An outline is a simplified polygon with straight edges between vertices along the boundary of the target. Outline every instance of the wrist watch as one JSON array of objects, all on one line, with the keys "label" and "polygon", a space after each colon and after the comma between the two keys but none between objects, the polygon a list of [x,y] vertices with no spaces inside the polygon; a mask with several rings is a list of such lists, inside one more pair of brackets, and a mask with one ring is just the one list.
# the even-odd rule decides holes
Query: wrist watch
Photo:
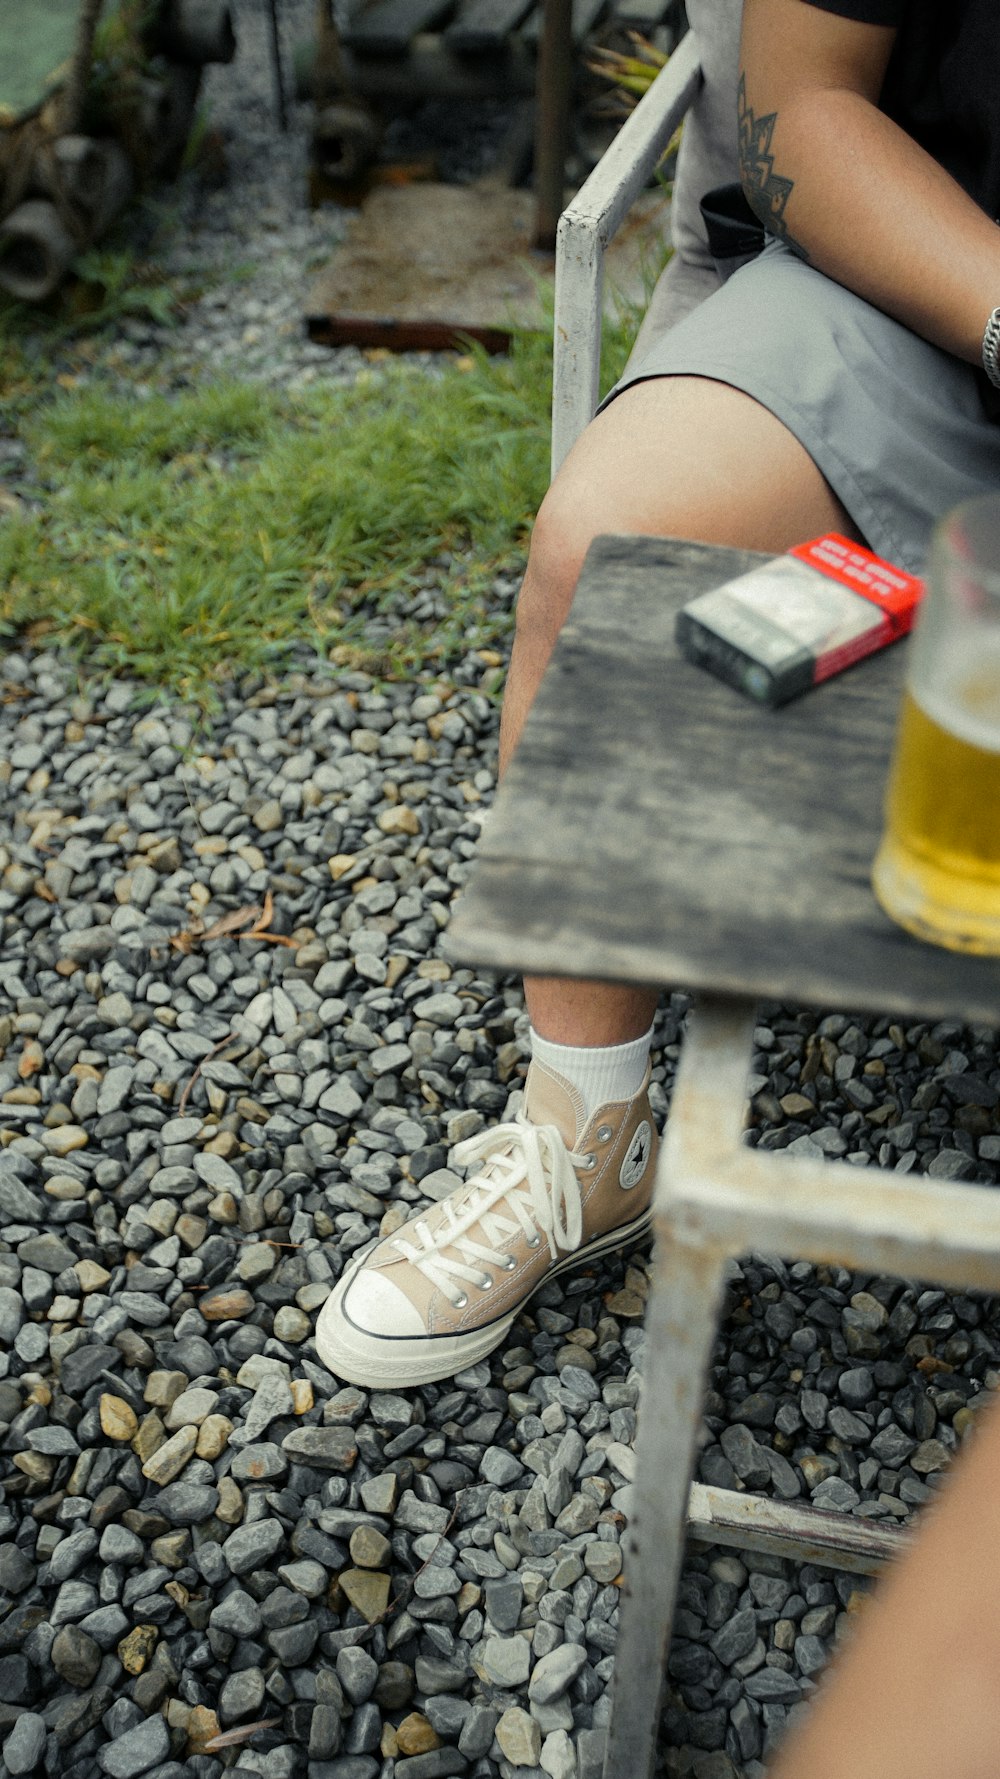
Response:
[{"label": "wrist watch", "polygon": [[987,322],[982,342],[982,360],[984,369],[989,380],[995,387],[1000,388],[1000,307],[994,309]]}]

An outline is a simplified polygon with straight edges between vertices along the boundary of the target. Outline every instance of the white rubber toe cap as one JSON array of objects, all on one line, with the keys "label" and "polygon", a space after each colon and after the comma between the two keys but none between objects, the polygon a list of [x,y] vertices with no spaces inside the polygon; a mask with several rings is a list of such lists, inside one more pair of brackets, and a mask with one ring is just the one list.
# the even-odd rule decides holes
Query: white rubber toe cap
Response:
[{"label": "white rubber toe cap", "polygon": [[423,1337],[427,1333],[421,1315],[406,1295],[380,1272],[366,1270],[362,1267],[345,1292],[342,1302],[343,1312],[357,1328],[371,1335],[387,1337]]}]

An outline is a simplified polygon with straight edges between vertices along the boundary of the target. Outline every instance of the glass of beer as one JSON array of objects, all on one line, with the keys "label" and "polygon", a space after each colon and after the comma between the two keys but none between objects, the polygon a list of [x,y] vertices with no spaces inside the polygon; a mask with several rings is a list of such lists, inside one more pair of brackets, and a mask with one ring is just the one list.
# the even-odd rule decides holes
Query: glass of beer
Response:
[{"label": "glass of beer", "polygon": [[922,939],[967,953],[1000,954],[1000,494],[969,501],[953,511],[939,524],[932,544],[927,592],[916,625],[886,799],[886,826],[873,869],[873,886],[880,903],[897,922]]}]

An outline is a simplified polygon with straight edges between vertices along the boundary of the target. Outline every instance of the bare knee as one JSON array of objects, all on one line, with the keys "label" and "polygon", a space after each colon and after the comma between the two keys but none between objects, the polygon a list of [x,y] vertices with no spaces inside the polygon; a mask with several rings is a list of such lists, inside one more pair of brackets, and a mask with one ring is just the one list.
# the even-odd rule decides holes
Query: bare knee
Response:
[{"label": "bare knee", "polygon": [[599,522],[597,490],[588,502],[586,489],[580,489],[572,472],[563,471],[547,492],[534,525],[527,568],[517,607],[517,634],[520,644],[545,653],[549,652],[567,616],[586,553],[594,537],[610,526]]}]

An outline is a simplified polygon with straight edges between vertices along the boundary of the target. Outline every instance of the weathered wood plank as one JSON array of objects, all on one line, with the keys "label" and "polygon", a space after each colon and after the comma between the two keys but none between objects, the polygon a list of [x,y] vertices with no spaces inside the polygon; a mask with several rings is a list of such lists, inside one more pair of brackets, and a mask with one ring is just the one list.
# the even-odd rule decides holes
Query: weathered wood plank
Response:
[{"label": "weathered wood plank", "polygon": [[351,20],[343,35],[345,44],[358,55],[405,56],[414,35],[436,27],[453,10],[454,0],[379,0],[376,4],[361,11]]},{"label": "weathered wood plank", "polygon": [[881,829],[883,787],[905,667],[905,644],[884,650],[779,711],[763,709],[679,657],[672,636],[677,606],[760,558],[672,540],[610,537],[597,540],[587,560],[573,607],[481,844],[475,871],[446,941],[453,956],[501,968],[708,989],[845,1009],[967,1019],[1000,1025],[1000,960],[960,956],[912,939],[881,913],[868,874]]},{"label": "weathered wood plank", "polygon": [[693,1483],[689,1496],[687,1534],[695,1542],[761,1552],[855,1573],[878,1574],[907,1547],[911,1540],[909,1531],[898,1526],[842,1514]]},{"label": "weathered wood plank", "polygon": [[459,15],[445,30],[444,37],[449,47],[459,53],[468,54],[500,53],[505,47],[508,37],[519,26],[534,0],[472,0],[472,4],[460,11]]}]

